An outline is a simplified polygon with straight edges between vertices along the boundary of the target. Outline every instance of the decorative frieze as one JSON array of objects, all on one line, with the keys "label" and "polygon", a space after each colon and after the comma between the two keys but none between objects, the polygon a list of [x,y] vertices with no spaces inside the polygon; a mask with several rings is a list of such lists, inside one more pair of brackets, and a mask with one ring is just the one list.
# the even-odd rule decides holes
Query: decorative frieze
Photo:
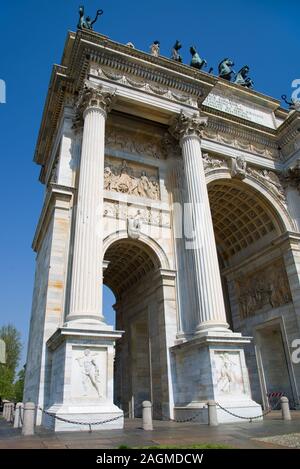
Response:
[{"label": "decorative frieze", "polygon": [[206,153],[202,155],[204,170],[206,173],[212,170],[224,168],[228,168],[228,164],[226,160],[222,158],[218,157],[216,157],[207,153]]},{"label": "decorative frieze", "polygon": [[209,116],[207,126],[203,129],[202,134],[203,138],[241,150],[256,154],[271,159],[280,159],[280,152],[275,138],[264,136],[255,130],[247,129],[233,123],[227,123],[216,117]]},{"label": "decorative frieze", "polygon": [[245,319],[256,314],[260,310],[265,307],[271,308],[275,308],[288,303],[291,301],[291,295],[287,275],[282,260],[280,259],[264,268],[250,274],[241,276],[235,282],[235,284],[240,315],[241,319]]},{"label": "decorative frieze", "polygon": [[[118,201],[110,200],[106,199],[104,203],[104,217],[111,218],[119,220],[139,220],[140,225],[143,223],[170,228],[171,224],[170,217],[170,212],[166,210],[162,210],[158,208],[154,208],[150,206],[141,206],[137,204],[132,204]],[[131,227],[133,226],[131,223]]]},{"label": "decorative frieze", "polygon": [[157,200],[160,198],[159,183],[157,171],[141,165],[128,164],[126,160],[121,161],[119,160],[113,161],[113,159],[105,158],[104,179],[104,189],[108,191],[115,191],[124,194],[137,196]]},{"label": "decorative frieze", "polygon": [[161,85],[151,81],[151,79],[139,77],[134,77],[134,75],[126,73],[116,73],[111,71],[111,69],[104,67],[100,67],[96,65],[92,65],[90,69],[90,75],[113,81],[117,83],[141,90],[151,94],[157,95],[168,99],[193,106],[197,106],[197,100],[202,94],[202,90],[200,89],[193,91],[197,96],[193,96],[191,92],[187,93],[181,91],[173,90],[168,86]]},{"label": "decorative frieze", "polygon": [[105,144],[107,150],[115,150],[131,154],[136,154],[142,156],[148,156],[157,159],[161,159],[165,152],[162,140],[158,138],[143,134],[133,133],[120,128],[112,128],[108,127],[106,134],[106,140]]}]

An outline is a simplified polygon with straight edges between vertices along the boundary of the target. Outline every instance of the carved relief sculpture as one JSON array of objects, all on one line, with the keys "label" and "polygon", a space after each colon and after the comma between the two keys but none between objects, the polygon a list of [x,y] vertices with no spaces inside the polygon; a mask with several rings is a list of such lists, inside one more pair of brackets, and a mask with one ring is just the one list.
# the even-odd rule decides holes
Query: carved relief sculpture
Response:
[{"label": "carved relief sculpture", "polygon": [[262,170],[251,168],[247,168],[247,174],[254,177],[264,185],[277,197],[284,203],[286,198],[284,189],[282,184],[278,176],[275,172],[264,169]]},{"label": "carved relief sculpture", "polygon": [[95,360],[96,354],[91,354],[91,351],[89,349],[85,349],[82,356],[77,358],[78,363],[81,369],[82,375],[82,383],[85,395],[87,396],[90,394],[89,390],[91,387],[95,389],[99,397],[103,397],[100,390],[100,383],[99,368]]},{"label": "carved relief sculpture", "polygon": [[121,166],[117,166],[111,163],[106,163],[104,171],[104,189],[121,193],[154,199],[155,200],[159,199],[159,187],[158,178],[152,174],[150,177],[145,170],[141,170],[139,173],[128,166],[126,160],[123,161]]},{"label": "carved relief sculpture", "polygon": [[246,176],[247,163],[244,156],[237,156],[236,158],[232,158],[231,163],[231,175],[233,178],[244,179]]},{"label": "carved relief sculpture", "polygon": [[239,354],[237,353],[217,352],[219,353],[215,353],[216,374],[217,384],[218,393],[227,395],[232,394],[243,394],[245,391],[243,380],[241,367]]},{"label": "carved relief sculpture", "polygon": [[141,155],[146,156],[150,156],[158,160],[163,152],[162,143],[159,139],[148,136],[146,137],[142,135],[133,135],[121,129],[109,129],[106,133],[106,147],[113,150],[119,150],[128,153]]},{"label": "carved relief sculpture", "polygon": [[239,307],[240,315],[242,319],[255,315],[257,311],[267,306],[270,308],[275,308],[288,303],[291,301],[291,295],[287,275],[283,264],[281,260],[279,260],[265,268],[249,275],[246,275],[240,278],[235,282]]},{"label": "carved relief sculpture", "polygon": [[221,168],[227,168],[228,165],[227,164],[226,160],[217,158],[206,153],[202,155],[204,168],[205,172],[206,172],[210,170]]},{"label": "carved relief sculpture", "polygon": [[138,239],[140,236],[141,231],[142,227],[142,218],[140,210],[138,210],[136,215],[127,219],[127,229],[128,237],[132,239]]}]

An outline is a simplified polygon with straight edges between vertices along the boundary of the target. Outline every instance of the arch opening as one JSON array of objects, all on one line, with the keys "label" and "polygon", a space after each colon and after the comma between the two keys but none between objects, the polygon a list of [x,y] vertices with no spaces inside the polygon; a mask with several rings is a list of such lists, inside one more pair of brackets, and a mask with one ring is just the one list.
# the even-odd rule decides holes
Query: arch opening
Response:
[{"label": "arch opening", "polygon": [[[245,352],[247,364],[249,371],[252,394],[255,400],[265,405],[265,394],[281,390],[278,386],[276,363],[271,357],[278,356],[285,367],[281,374],[282,378],[280,384],[289,398],[293,400],[293,392],[289,378],[288,359],[280,341],[275,339],[269,332],[269,325],[275,313],[276,307],[278,316],[282,314],[282,309],[292,301],[286,269],[282,252],[274,241],[287,230],[277,209],[260,193],[243,181],[221,179],[213,181],[208,184],[208,190],[222,282],[224,301],[228,320],[234,331],[239,332],[246,336],[258,337],[256,331],[258,327],[263,344],[261,346],[263,353],[258,353],[258,345],[255,349],[253,344],[246,348]],[[268,376],[267,382],[264,376]]]},{"label": "arch opening", "polygon": [[275,209],[260,195],[253,189],[242,182],[234,182],[226,180],[219,180],[210,183],[208,186],[208,191],[215,235],[219,253],[223,260],[225,265],[231,265],[250,255],[265,246],[285,231],[280,219],[276,214]]},{"label": "arch opening", "polygon": [[116,344],[116,349],[114,375],[114,396],[115,404],[119,406],[132,417],[141,417],[142,410],[141,405],[144,400],[150,400],[153,404],[153,411],[155,418],[159,419],[169,415],[169,399],[167,369],[167,351],[162,345],[166,339],[164,301],[161,301],[163,288],[161,278],[161,263],[157,254],[150,246],[139,240],[124,238],[113,241],[107,248],[104,255],[104,268],[103,283],[109,287],[117,298],[114,307],[116,314],[116,329],[124,331],[123,337]]}]

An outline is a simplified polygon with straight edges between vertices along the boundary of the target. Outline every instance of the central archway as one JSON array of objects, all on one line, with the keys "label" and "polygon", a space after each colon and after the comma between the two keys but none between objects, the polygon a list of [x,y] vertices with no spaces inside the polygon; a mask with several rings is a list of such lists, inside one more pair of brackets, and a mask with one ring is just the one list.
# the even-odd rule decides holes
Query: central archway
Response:
[{"label": "central archway", "polygon": [[[103,283],[112,290],[116,298],[114,308],[116,312],[116,330],[124,330],[124,335],[116,344],[114,379],[114,389],[115,403],[132,416],[141,417],[142,410],[141,405],[144,400],[150,400],[153,404],[153,413],[155,418],[160,419],[170,416],[171,394],[168,372],[167,324],[165,319],[166,309],[170,307],[169,300],[166,305],[165,297],[162,264],[163,254],[156,251],[148,244],[138,239],[120,238],[108,243],[105,251]],[[175,284],[174,286],[174,314],[172,320],[176,326],[175,301]]]}]

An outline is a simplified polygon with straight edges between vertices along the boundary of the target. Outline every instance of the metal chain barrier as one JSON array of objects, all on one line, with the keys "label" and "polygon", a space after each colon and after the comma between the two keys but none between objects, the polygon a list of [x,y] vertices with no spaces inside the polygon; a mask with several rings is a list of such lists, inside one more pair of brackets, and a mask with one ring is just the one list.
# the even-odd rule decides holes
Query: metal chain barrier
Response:
[{"label": "metal chain barrier", "polygon": [[233,416],[237,418],[245,420],[249,420],[249,423],[253,423],[251,422],[256,419],[262,418],[274,410],[277,406],[280,401],[281,398],[279,398],[275,406],[274,404],[273,409],[270,405],[269,409],[258,415],[257,416],[249,417],[239,415],[232,412],[222,406],[217,402],[216,403],[216,404],[220,409]]},{"label": "metal chain barrier", "polygon": [[94,422],[82,422],[70,420],[56,415],[47,411],[46,411],[40,407],[38,407],[40,411],[49,416],[57,420],[68,423],[72,424],[83,425],[89,426],[89,432],[92,432],[92,426],[106,424],[117,420],[124,417],[124,418],[128,417],[129,413],[123,414],[116,417],[110,418],[105,420]]}]

